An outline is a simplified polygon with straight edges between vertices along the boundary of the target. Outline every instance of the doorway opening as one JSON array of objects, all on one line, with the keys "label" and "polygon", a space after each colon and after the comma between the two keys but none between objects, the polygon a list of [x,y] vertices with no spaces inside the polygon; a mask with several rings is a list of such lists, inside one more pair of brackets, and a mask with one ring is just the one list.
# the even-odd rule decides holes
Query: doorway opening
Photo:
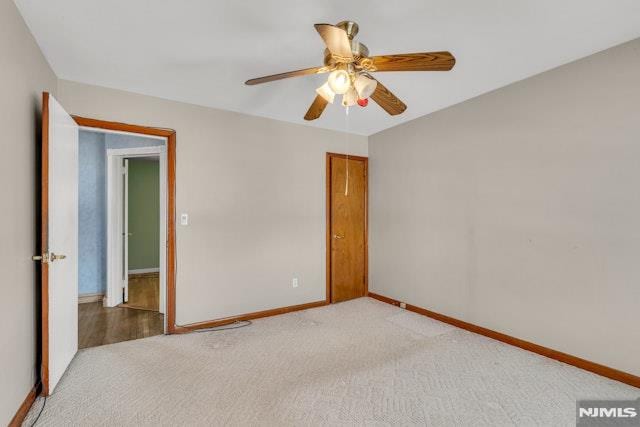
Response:
[{"label": "doorway opening", "polygon": [[326,267],[326,299],[329,304],[366,296],[368,291],[368,158],[364,157],[330,153],[326,154]]},{"label": "doorway opening", "polygon": [[[161,221],[164,193],[161,189],[161,170],[165,169],[165,159],[161,160],[160,155],[141,155],[133,157],[125,153],[118,155],[108,151],[107,157],[117,156],[116,165],[122,170],[123,192],[117,199],[112,200],[112,208],[115,213],[122,212],[124,226],[122,231],[113,229],[111,240],[122,249],[123,254],[119,254],[118,261],[122,260],[122,266],[111,264],[115,268],[114,275],[121,274],[123,282],[121,287],[118,280],[114,280],[107,293],[121,293],[111,298],[123,296],[119,307],[153,311],[164,314],[165,293],[162,284],[164,277],[162,265],[165,261],[159,248],[167,244],[161,241],[165,226]],[[120,175],[111,182],[119,187]]]},{"label": "doorway opening", "polygon": [[166,281],[167,213],[167,138],[85,127],[81,127],[79,132],[78,227],[78,348],[84,348],[162,334],[166,331]]}]

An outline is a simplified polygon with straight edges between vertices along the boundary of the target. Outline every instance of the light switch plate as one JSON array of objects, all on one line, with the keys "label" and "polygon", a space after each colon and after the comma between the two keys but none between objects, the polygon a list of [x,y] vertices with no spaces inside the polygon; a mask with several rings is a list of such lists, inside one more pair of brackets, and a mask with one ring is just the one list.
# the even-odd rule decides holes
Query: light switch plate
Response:
[{"label": "light switch plate", "polygon": [[189,215],[186,213],[182,213],[180,217],[180,224],[184,226],[188,225],[189,219]]}]

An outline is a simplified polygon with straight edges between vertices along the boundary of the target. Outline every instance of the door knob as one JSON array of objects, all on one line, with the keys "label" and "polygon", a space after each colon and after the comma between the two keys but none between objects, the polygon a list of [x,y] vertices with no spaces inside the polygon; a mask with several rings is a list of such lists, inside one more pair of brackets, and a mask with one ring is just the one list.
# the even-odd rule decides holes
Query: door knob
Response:
[{"label": "door knob", "polygon": [[50,263],[56,260],[61,260],[66,258],[66,255],[45,252],[41,255],[36,255],[32,256],[32,260],[35,261],[41,261],[41,263],[46,264]]},{"label": "door knob", "polygon": [[335,239],[342,239],[345,237],[342,235],[334,234],[333,237]]},{"label": "door knob", "polygon": [[52,262],[56,260],[62,260],[66,258],[66,255],[51,253],[49,259],[50,257],[50,262]]}]

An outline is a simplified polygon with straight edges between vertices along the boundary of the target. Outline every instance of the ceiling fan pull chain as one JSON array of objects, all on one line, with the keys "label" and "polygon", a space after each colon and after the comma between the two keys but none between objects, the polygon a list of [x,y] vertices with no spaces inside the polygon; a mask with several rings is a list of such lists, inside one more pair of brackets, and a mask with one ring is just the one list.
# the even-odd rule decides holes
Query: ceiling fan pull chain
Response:
[{"label": "ceiling fan pull chain", "polygon": [[348,196],[349,182],[349,105],[345,109],[346,115],[345,113],[346,143],[345,151],[346,155],[346,168],[345,191],[345,196]]}]

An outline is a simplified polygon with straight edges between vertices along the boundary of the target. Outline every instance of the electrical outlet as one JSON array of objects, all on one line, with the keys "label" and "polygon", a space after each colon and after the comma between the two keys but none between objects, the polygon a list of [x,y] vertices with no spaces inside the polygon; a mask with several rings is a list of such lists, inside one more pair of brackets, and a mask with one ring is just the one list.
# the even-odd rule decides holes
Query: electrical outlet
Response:
[{"label": "electrical outlet", "polygon": [[299,282],[298,278],[294,277],[292,280],[292,286],[293,288],[297,288],[299,286]]},{"label": "electrical outlet", "polygon": [[404,302],[400,302],[400,308],[405,309],[406,309],[406,303]]}]

